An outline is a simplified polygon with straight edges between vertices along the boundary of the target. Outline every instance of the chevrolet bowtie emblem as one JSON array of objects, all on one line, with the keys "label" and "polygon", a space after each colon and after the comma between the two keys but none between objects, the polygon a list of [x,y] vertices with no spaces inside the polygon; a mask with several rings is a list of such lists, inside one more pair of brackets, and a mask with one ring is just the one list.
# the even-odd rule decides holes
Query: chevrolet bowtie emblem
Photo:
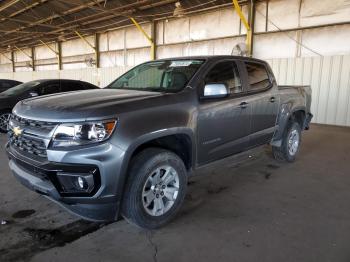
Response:
[{"label": "chevrolet bowtie emblem", "polygon": [[21,130],[20,127],[16,126],[18,127],[14,127],[13,130],[14,134],[17,136],[21,135],[23,132],[22,128]]}]

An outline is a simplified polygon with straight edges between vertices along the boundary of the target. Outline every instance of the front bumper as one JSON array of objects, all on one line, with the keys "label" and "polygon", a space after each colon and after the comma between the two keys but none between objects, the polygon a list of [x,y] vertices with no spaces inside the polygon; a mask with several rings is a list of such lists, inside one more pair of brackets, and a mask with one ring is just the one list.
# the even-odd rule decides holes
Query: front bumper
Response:
[{"label": "front bumper", "polygon": [[[87,148],[68,152],[58,151],[48,151],[48,161],[42,162],[38,162],[26,157],[8,145],[5,147],[9,158],[9,167],[16,178],[25,186],[31,190],[41,194],[60,205],[69,211],[87,220],[103,222],[116,220],[118,216],[120,198],[117,193],[118,184],[120,169],[123,153],[120,149],[107,143],[97,146],[92,149]],[[56,173],[61,172],[69,173],[80,172],[83,170],[87,172],[92,169],[97,170],[98,182],[95,189],[88,195],[63,194]]]}]

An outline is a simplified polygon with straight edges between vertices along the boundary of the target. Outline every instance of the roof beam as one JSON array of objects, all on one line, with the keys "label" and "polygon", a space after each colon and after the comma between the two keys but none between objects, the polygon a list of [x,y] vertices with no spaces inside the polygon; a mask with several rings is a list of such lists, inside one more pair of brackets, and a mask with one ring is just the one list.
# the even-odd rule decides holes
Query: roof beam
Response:
[{"label": "roof beam", "polygon": [[0,21],[2,22],[6,20],[8,19],[6,18],[11,18],[28,10],[31,9],[36,6],[43,3],[47,2],[49,0],[40,0],[38,1],[37,1],[29,5],[24,8],[17,11],[11,14],[7,17],[5,18],[1,18]]},{"label": "roof beam", "polygon": [[[96,0],[79,4],[75,1],[63,0],[56,0],[57,2],[61,2],[73,7],[59,14],[52,14],[49,16],[39,20],[26,25],[22,25],[19,27],[9,31],[5,30],[0,36],[0,46],[5,48],[9,45],[26,46],[34,45],[38,43],[38,38],[47,42],[53,41],[57,41],[57,35],[61,35],[67,38],[74,38],[75,32],[73,31],[77,31],[83,35],[88,34],[100,33],[110,29],[115,29],[126,24],[127,19],[131,16],[136,19],[140,16],[138,10],[144,10],[148,9],[152,13],[154,5],[160,6],[168,4],[176,0],[162,0],[158,1],[150,0],[140,0],[121,6],[106,8],[102,7],[105,0]],[[64,19],[65,16],[87,9],[97,11],[86,16],[77,16],[77,18],[71,19]],[[36,29],[41,30],[37,32],[33,32],[32,40],[28,35],[31,33],[27,29],[33,26],[33,31]],[[47,27],[48,28],[47,32],[41,32],[45,30],[39,26]],[[158,14],[151,14],[143,17],[153,17]],[[47,2],[47,0],[38,0],[35,2]],[[60,19],[64,21],[63,23],[59,23],[56,19]],[[100,25],[97,23],[104,21],[106,21]],[[22,21],[23,22],[30,22],[32,21]],[[114,0],[113,3],[118,2]]]},{"label": "roof beam", "polygon": [[[47,22],[51,22],[55,19],[80,11],[83,9],[86,9],[85,5],[80,5],[78,6],[70,9],[66,11],[61,14],[54,14],[42,19],[36,21],[31,23],[26,26],[21,26],[17,28],[10,31],[8,33],[17,32],[27,28],[40,25],[48,26],[48,27],[51,25],[45,24],[43,24]],[[65,30],[68,28],[57,28],[58,27],[57,25],[56,27],[57,29],[61,30]],[[3,19],[10,19],[7,17],[3,17]],[[28,21],[23,21],[22,19],[22,22],[26,22]],[[51,26],[54,28],[56,26]],[[73,23],[76,21],[72,21]],[[20,21],[21,20],[17,21],[20,22]],[[101,1],[103,0],[98,0]]]},{"label": "roof beam", "polygon": [[[54,20],[54,19],[61,18],[66,15],[88,8],[93,5],[98,4],[95,2],[90,2],[87,4],[81,5],[75,4],[77,6],[59,15],[56,14],[40,20],[30,25],[26,26],[22,26],[13,30],[7,32],[3,35],[6,35],[17,32],[21,32],[23,30],[41,23]],[[84,25],[89,24],[94,22],[94,20],[90,21],[92,17],[98,17],[97,20],[101,21],[101,13],[97,13],[92,15],[64,23],[58,26],[62,27],[50,33],[56,33],[65,30],[71,30],[76,29],[79,27],[76,23],[82,20],[90,20]],[[153,0],[140,0],[140,1],[110,9],[108,12],[116,16],[115,12],[123,10],[131,10],[129,9],[137,6],[149,4]],[[1,45],[6,45],[13,42],[17,43],[18,41],[22,40],[21,37],[16,37],[0,42]],[[119,16],[126,16],[130,15],[130,11],[123,14],[119,14]],[[57,0],[67,4],[72,4],[74,3],[62,0]],[[98,3],[104,2],[104,0],[97,0]],[[43,35],[39,33],[37,37],[41,37]],[[106,20],[113,17],[106,17]],[[80,31],[82,30],[80,27]],[[166,0],[164,1],[170,1]]]},{"label": "roof beam", "polygon": [[4,4],[0,5],[0,12],[3,11],[8,8],[20,1],[21,0],[13,0],[11,1],[5,2]]},{"label": "roof beam", "polygon": [[[41,26],[49,28],[59,29],[63,29],[61,27],[49,24],[46,24],[47,19],[43,19],[35,22],[21,19],[13,18],[7,18],[10,21],[12,21],[25,24],[29,26],[29,27],[36,26]],[[6,17],[1,16],[4,18],[6,18]]]}]

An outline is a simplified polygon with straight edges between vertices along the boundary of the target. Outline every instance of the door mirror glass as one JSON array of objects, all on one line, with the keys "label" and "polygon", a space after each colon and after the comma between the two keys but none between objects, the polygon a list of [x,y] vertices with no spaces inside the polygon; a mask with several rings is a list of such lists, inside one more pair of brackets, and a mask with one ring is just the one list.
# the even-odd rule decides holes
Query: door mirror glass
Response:
[{"label": "door mirror glass", "polygon": [[37,92],[33,91],[29,93],[30,97],[36,97],[40,95],[37,93]]},{"label": "door mirror glass", "polygon": [[204,88],[204,94],[203,98],[223,98],[228,96],[229,95],[229,91],[226,85],[225,84],[217,83],[215,84],[206,84]]}]

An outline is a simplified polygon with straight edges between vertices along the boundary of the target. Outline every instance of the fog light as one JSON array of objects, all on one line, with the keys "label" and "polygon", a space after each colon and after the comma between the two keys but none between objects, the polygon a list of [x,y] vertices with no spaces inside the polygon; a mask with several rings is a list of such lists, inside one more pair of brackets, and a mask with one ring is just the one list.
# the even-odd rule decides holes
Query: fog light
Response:
[{"label": "fog light", "polygon": [[89,193],[93,190],[95,185],[94,181],[93,174],[89,173],[81,173],[73,174],[75,173],[58,172],[57,175],[58,180],[60,184],[62,190],[61,193]]}]

